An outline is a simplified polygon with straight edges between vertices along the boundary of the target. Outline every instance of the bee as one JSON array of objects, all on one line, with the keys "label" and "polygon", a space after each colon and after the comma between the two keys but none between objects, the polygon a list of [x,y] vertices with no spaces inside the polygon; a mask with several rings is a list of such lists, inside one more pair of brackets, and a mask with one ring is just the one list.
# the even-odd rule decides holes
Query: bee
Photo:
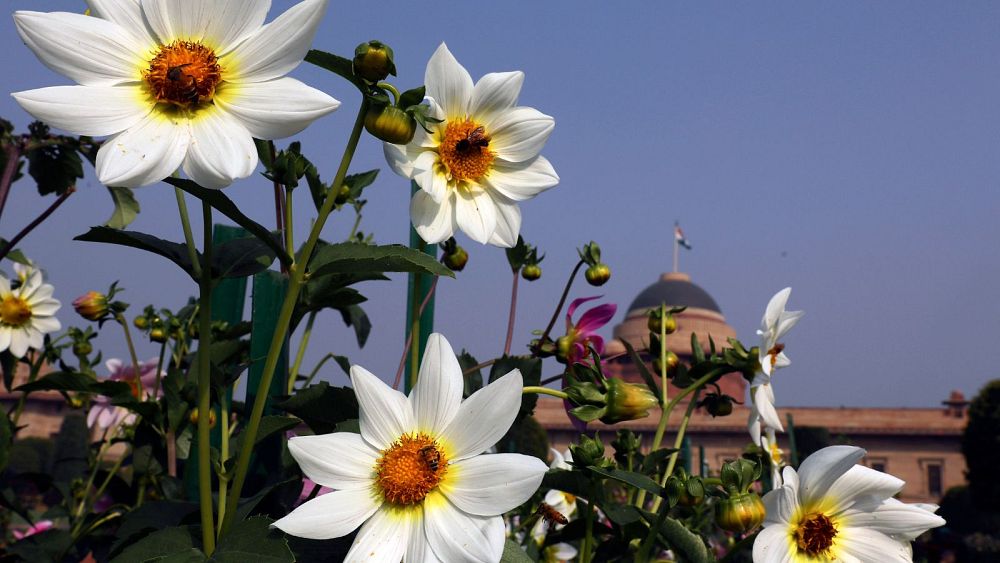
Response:
[{"label": "bee", "polygon": [[483,126],[479,126],[469,132],[467,137],[456,142],[455,149],[460,153],[466,153],[470,151],[475,147],[480,149],[488,147],[490,139],[488,135],[485,134],[485,130]]},{"label": "bee", "polygon": [[200,98],[198,90],[198,83],[196,78],[184,72],[184,68],[190,66],[191,62],[169,67],[166,74],[167,79],[178,86],[178,93],[182,99],[188,103],[194,104],[198,102]]},{"label": "bee", "polygon": [[426,464],[432,471],[437,472],[439,468],[441,460],[441,454],[434,445],[430,445],[420,448],[419,453]]},{"label": "bee", "polygon": [[568,523],[568,518],[555,509],[550,505],[544,502],[542,502],[539,506],[536,512],[538,514],[551,526],[556,524],[563,525]]}]

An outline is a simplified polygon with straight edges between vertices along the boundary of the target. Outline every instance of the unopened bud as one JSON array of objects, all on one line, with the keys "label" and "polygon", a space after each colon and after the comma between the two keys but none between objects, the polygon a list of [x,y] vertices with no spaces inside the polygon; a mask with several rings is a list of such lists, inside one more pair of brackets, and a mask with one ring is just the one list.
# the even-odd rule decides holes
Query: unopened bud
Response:
[{"label": "unopened bud", "polygon": [[381,140],[394,144],[404,145],[409,143],[413,138],[417,127],[416,120],[402,109],[389,105],[374,107],[368,110],[365,119],[365,129],[372,135]]},{"label": "unopened bud", "polygon": [[396,76],[396,70],[393,59],[393,52],[390,47],[376,40],[361,44],[356,48],[353,60],[353,71],[355,75],[373,83],[383,80],[389,75]]},{"label": "unopened bud", "polygon": [[542,273],[540,267],[536,264],[528,264],[523,267],[521,271],[521,275],[525,280],[532,281],[536,280],[540,278]]},{"label": "unopened bud", "polygon": [[715,513],[716,524],[721,528],[728,531],[739,533],[746,533],[756,528],[763,522],[766,512],[764,504],[759,496],[755,493],[744,493],[731,496],[726,499],[722,499],[716,504]]},{"label": "unopened bud", "polygon": [[146,316],[138,316],[132,321],[135,327],[140,330],[144,330],[149,326],[149,322]]},{"label": "unopened bud", "polygon": [[86,319],[92,321],[98,321],[107,316],[109,309],[107,297],[103,294],[95,291],[90,291],[73,301],[73,305],[76,312]]},{"label": "unopened bud", "polygon": [[734,399],[730,396],[717,393],[710,393],[702,399],[701,404],[706,410],[710,414],[714,417],[727,416],[731,414],[733,410],[733,403]]},{"label": "unopened bud", "polygon": [[664,370],[669,379],[675,375],[680,361],[678,356],[673,352],[668,350],[665,354],[665,369],[660,357],[658,356],[653,358],[652,363],[654,368],[657,373],[664,373]]},{"label": "unopened bud", "polygon": [[658,399],[646,385],[630,383],[620,379],[611,378],[606,381],[608,389],[606,396],[606,413],[599,420],[608,424],[614,424],[618,422],[646,418],[649,414],[649,410],[658,405]]},{"label": "unopened bud", "polygon": [[664,334],[671,334],[677,331],[677,323],[675,317],[667,312],[665,318],[661,315],[661,311],[658,307],[649,311],[649,315],[647,325],[649,331],[659,335],[662,327]]},{"label": "unopened bud", "polygon": [[601,286],[609,280],[611,276],[610,268],[605,263],[597,263],[587,268],[585,275],[586,280],[593,286]]},{"label": "unopened bud", "polygon": [[[197,406],[190,411],[189,420],[191,424],[197,424],[199,419],[199,412]],[[214,427],[216,423],[216,415],[214,409],[209,411],[208,423],[210,428]]]},{"label": "unopened bud", "polygon": [[93,348],[89,341],[79,341],[74,343],[72,349],[74,354],[78,356],[86,356],[93,352]]},{"label": "unopened bud", "polygon": [[442,261],[448,268],[454,271],[459,271],[463,270],[467,263],[469,258],[468,254],[464,248],[457,246],[454,251],[443,256]]},{"label": "unopened bud", "polygon": [[334,202],[339,205],[347,202],[350,196],[351,190],[349,186],[343,183],[337,191],[335,195]]},{"label": "unopened bud", "polygon": [[570,449],[574,465],[585,466],[589,466],[594,465],[599,466],[603,464],[604,460],[604,445],[598,437],[591,438],[585,435],[581,435],[579,445],[570,445]]},{"label": "unopened bud", "polygon": [[152,328],[149,335],[151,340],[155,342],[162,343],[167,341],[167,334],[162,326],[159,326]]}]

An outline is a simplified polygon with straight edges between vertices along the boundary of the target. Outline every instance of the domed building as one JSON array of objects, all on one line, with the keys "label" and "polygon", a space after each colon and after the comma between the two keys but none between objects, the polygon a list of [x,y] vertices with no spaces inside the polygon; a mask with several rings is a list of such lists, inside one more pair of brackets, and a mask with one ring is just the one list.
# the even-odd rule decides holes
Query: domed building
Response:
[{"label": "domed building", "polygon": [[[908,502],[937,502],[948,488],[964,483],[965,459],[961,452],[960,439],[967,421],[965,400],[958,391],[943,403],[945,408],[898,408],[786,407],[778,391],[777,410],[788,431],[779,435],[779,444],[787,458],[792,450],[789,438],[794,428],[804,441],[853,444],[864,448],[869,452],[864,461],[869,467],[895,475],[907,482],[899,498]],[[684,362],[690,362],[692,333],[707,353],[713,341],[717,350],[728,347],[727,338],[736,337],[736,332],[727,322],[717,301],[685,273],[663,273],[658,280],[641,291],[630,304],[621,323],[613,328],[613,338],[606,343],[604,370],[605,375],[642,383],[642,378],[621,341],[627,341],[649,366],[647,312],[665,303],[668,307],[687,307],[676,316],[677,330],[666,338],[666,346]],[[718,383],[723,392],[739,400],[730,416],[713,417],[700,408],[694,411],[685,434],[686,467],[695,474],[716,474],[724,462],[738,458],[750,444],[747,423],[749,414],[748,383],[739,373],[724,375]],[[561,402],[541,397],[533,415],[548,432],[551,446],[562,451],[578,436]],[[647,418],[611,425],[595,422],[588,426],[588,431],[600,433],[606,445],[611,443],[617,429],[628,428],[642,437],[644,447],[649,448],[660,417],[660,411],[654,408]],[[661,447],[672,447],[685,410],[680,404],[671,415]],[[742,342],[748,347],[756,344],[756,336],[745,336]]]}]

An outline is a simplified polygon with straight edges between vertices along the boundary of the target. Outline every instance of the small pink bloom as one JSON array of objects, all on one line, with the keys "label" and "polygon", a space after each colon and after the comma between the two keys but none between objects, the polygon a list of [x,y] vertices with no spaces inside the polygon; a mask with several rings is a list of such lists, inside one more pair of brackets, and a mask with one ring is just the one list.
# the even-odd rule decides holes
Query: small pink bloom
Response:
[{"label": "small pink bloom", "polygon": [[42,520],[37,522],[33,525],[22,531],[20,530],[13,530],[12,533],[16,540],[20,540],[25,538],[48,530],[54,528],[54,523],[49,520]]},{"label": "small pink bloom", "polygon": [[586,302],[600,298],[604,296],[593,296],[574,299],[568,308],[566,318],[566,335],[560,338],[557,343],[558,353],[560,359],[571,365],[575,363],[587,361],[588,347],[592,347],[601,355],[604,350],[604,339],[595,332],[611,321],[618,307],[614,303],[598,305],[584,312],[574,324],[572,317],[578,307]]}]

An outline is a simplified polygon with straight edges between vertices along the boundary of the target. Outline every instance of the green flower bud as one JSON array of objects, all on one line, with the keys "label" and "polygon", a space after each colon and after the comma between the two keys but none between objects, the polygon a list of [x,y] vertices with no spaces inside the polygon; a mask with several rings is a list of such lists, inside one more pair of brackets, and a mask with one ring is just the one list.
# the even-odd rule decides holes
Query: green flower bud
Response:
[{"label": "green flower bud", "polygon": [[350,196],[351,190],[349,186],[344,184],[336,191],[334,202],[339,205],[347,202]]},{"label": "green flower bud", "polygon": [[452,253],[445,254],[442,258],[442,262],[450,269],[454,271],[462,271],[468,262],[468,254],[463,247],[457,246]]},{"label": "green flower bud", "polygon": [[157,326],[152,329],[151,330],[149,335],[151,340],[155,342],[162,343],[167,341],[167,334],[162,326]]},{"label": "green flower bud", "polygon": [[[673,377],[676,373],[680,361],[678,356],[673,352],[668,350],[665,355],[666,363],[666,373],[668,378]],[[652,361],[653,366],[656,373],[663,373],[663,366],[660,357],[656,356]]]},{"label": "green flower bud", "polygon": [[92,321],[99,321],[109,314],[109,306],[107,296],[101,293],[94,291],[90,291],[73,301],[73,305],[76,312],[86,319]]},{"label": "green flower bud", "polygon": [[353,60],[353,71],[355,75],[373,83],[383,80],[389,75],[396,75],[393,52],[390,47],[376,40],[361,44],[356,48]]},{"label": "green flower bud", "polygon": [[569,335],[560,336],[556,341],[555,350],[555,355],[560,362],[565,363],[570,354],[574,341],[573,337]]},{"label": "green flower bud", "polygon": [[664,319],[661,315],[661,310],[657,308],[649,311],[649,315],[647,323],[649,331],[659,335],[662,327],[666,335],[667,334],[671,334],[677,331],[677,324],[676,320],[672,314],[666,312],[666,318]]},{"label": "green flower bud", "polygon": [[570,445],[570,448],[574,465],[583,466],[589,466],[594,465],[599,466],[604,463],[604,445],[598,437],[591,438],[581,434],[578,445]]},{"label": "green flower bud", "polygon": [[525,280],[532,281],[539,279],[541,276],[541,268],[536,264],[529,264],[522,267],[521,275]]},{"label": "green flower bud", "polygon": [[394,144],[405,145],[412,140],[417,127],[416,120],[402,109],[389,105],[379,107],[373,107],[368,110],[365,119],[365,129],[372,135],[381,140]]},{"label": "green flower bud", "polygon": [[608,266],[603,263],[597,263],[587,268],[585,275],[586,280],[593,286],[601,286],[609,280],[611,276],[611,272]]},{"label": "green flower bud", "polygon": [[[199,419],[199,412],[197,406],[190,411],[189,416],[189,422],[192,424],[197,424]],[[208,423],[210,428],[214,427],[216,423],[216,415],[214,410],[209,410],[209,421]]]},{"label": "green flower bud", "polygon": [[74,354],[78,356],[86,356],[93,352],[93,348],[89,341],[79,341],[74,343],[72,349]]},{"label": "green flower bud", "polygon": [[646,385],[630,383],[620,379],[612,378],[606,381],[608,389],[606,396],[606,414],[599,419],[608,424],[614,424],[621,421],[642,419],[649,415],[649,410],[659,404],[657,398]]},{"label": "green flower bud", "polygon": [[764,520],[766,513],[764,504],[759,496],[755,493],[745,493],[732,496],[726,499],[721,499],[715,506],[715,520],[717,525],[724,530],[739,533],[746,533],[758,527]]},{"label": "green flower bud", "polygon": [[143,316],[137,316],[133,321],[134,326],[140,330],[144,330],[149,326],[149,321],[147,317]]},{"label": "green flower bud", "polygon": [[730,396],[717,393],[710,393],[702,399],[701,404],[706,410],[710,414],[714,417],[727,416],[731,414],[733,410],[733,403],[734,399]]}]

